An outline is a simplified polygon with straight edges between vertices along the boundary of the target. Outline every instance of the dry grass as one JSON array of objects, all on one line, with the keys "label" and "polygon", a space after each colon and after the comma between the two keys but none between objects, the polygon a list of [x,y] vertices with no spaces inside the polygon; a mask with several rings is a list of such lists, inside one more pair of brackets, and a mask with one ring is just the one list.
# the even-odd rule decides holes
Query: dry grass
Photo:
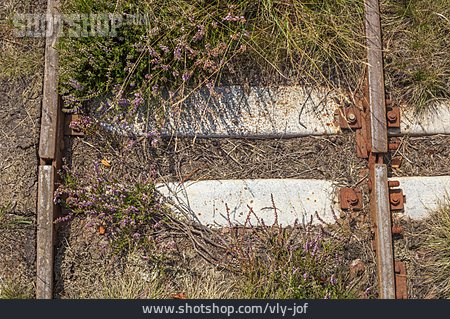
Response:
[{"label": "dry grass", "polygon": [[401,1],[393,0],[383,0],[382,5],[382,18],[386,53],[385,57],[386,77],[388,90],[395,102],[403,102],[419,112],[433,105],[436,101],[450,98],[450,88],[449,84],[450,70],[450,39],[448,35],[450,31],[450,14],[448,0],[405,0]]},{"label": "dry grass", "polygon": [[31,283],[24,281],[24,279],[19,276],[14,276],[16,277],[8,278],[4,279],[0,277],[0,299],[30,299],[34,297],[33,290],[33,286]]},{"label": "dry grass", "polygon": [[0,206],[0,299],[26,299],[33,298],[34,292],[34,240],[35,224],[31,216],[24,216],[15,214],[12,204],[6,206]]},{"label": "dry grass", "polygon": [[191,272],[176,279],[178,286],[178,291],[182,292],[190,299],[226,299],[239,298],[240,296],[238,283],[240,278],[227,272],[222,272],[210,266],[206,267],[200,263],[193,269],[197,269],[197,274]]},{"label": "dry grass", "polygon": [[427,231],[424,235],[424,242],[422,246],[424,261],[424,283],[430,288],[426,297],[443,298],[450,298],[450,201],[448,198],[445,203],[426,221],[426,227]]},{"label": "dry grass", "polygon": [[155,152],[158,171],[161,181],[174,181],[222,179],[295,178],[329,179],[345,185],[354,185],[361,177],[356,173],[365,167],[365,163],[356,157],[351,136],[337,136],[335,137],[308,137],[288,139],[263,140],[241,139],[220,139],[215,140],[182,138],[170,140],[164,140]]},{"label": "dry grass", "polygon": [[[149,269],[143,265],[139,266],[132,261],[128,260],[123,271],[117,274],[105,273],[101,274],[101,281],[97,283],[98,288],[88,296],[83,297],[105,299],[159,299],[176,298],[177,295],[191,299],[227,299],[238,297],[238,292],[236,288],[236,283],[227,278],[225,274],[211,267],[203,265],[198,268],[193,266],[191,270],[186,269],[184,274],[180,274],[174,278],[168,274],[165,274],[158,269]],[[135,259],[140,258],[139,254],[134,253],[127,257]]]},{"label": "dry grass", "polygon": [[168,283],[164,279],[164,275],[159,273],[157,269],[149,270],[144,263],[137,252],[130,252],[125,261],[124,269],[120,272],[113,275],[109,272],[105,272],[101,274],[101,280],[98,284],[99,287],[88,298],[113,299],[152,299],[168,297]]},{"label": "dry grass", "polygon": [[22,1],[6,0],[2,0],[0,6],[0,50],[2,58],[0,60],[0,79],[3,80],[5,79],[12,80],[30,76],[40,72],[43,64],[43,47],[44,39],[40,38],[19,38],[14,35],[14,29],[13,18],[14,14],[29,13],[41,13],[45,12],[46,6],[46,1],[41,0],[35,1],[28,0]]},{"label": "dry grass", "polygon": [[395,258],[406,262],[409,289],[408,294],[410,299],[427,299],[450,298],[450,200],[447,196],[440,204],[440,207],[435,211],[430,213],[429,217],[423,220],[405,220],[401,222],[405,230],[403,236],[394,241],[395,245]]},{"label": "dry grass", "polygon": [[394,152],[394,155],[402,157],[402,165],[397,169],[393,169],[393,176],[431,176],[450,175],[450,148],[447,146],[450,145],[450,136],[446,135],[436,135],[434,136],[427,136],[417,137],[405,136],[401,138],[401,145],[399,149]]},{"label": "dry grass", "polygon": [[56,297],[66,299],[88,299],[95,298],[120,299],[171,298],[178,294],[191,298],[231,298],[236,296],[236,285],[233,281],[233,276],[217,270],[211,265],[202,260],[192,249],[187,242],[181,239],[176,241],[177,248],[173,248],[171,238],[160,241],[157,247],[148,248],[135,246],[127,252],[119,255],[106,245],[105,238],[85,227],[86,221],[76,219],[61,228],[58,252],[56,259]]}]

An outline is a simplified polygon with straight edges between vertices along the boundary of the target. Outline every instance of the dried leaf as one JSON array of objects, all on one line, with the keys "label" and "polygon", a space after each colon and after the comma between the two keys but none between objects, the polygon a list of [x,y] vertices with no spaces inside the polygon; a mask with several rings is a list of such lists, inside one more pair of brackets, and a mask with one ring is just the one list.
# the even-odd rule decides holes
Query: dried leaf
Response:
[{"label": "dried leaf", "polygon": [[174,295],[171,297],[174,299],[187,299],[187,296],[183,293],[179,293]]},{"label": "dried leaf", "polygon": [[102,159],[101,162],[102,166],[103,164],[104,166],[109,168],[110,166],[111,168],[111,165],[109,161],[105,159]]}]

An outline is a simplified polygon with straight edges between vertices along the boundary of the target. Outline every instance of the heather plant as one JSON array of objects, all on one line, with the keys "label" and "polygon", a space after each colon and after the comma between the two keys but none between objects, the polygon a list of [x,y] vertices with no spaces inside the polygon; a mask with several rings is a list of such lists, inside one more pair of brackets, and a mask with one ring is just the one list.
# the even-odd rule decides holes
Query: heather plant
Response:
[{"label": "heather plant", "polygon": [[159,0],[110,2],[105,0],[90,1],[65,0],[62,5],[65,13],[94,13],[113,12],[127,15],[143,14],[148,18],[143,25],[125,25],[119,29],[117,37],[62,38],[60,42],[61,72],[61,92],[65,95],[67,109],[78,109],[90,103],[91,112],[97,96],[109,97],[108,102],[98,108],[103,111],[107,110],[124,116],[129,113],[134,114],[141,108],[149,108],[153,110],[177,112],[191,93],[202,87],[209,88],[211,95],[215,95],[214,86],[224,83],[240,84],[255,81],[254,73],[261,71],[256,78],[261,79],[273,78],[276,85],[283,83],[312,83],[353,85],[360,68],[364,50],[362,26],[362,2],[357,0],[337,1],[262,0],[256,1],[240,0],[212,1],[200,0],[192,1],[188,0],[168,1]]},{"label": "heather plant", "polygon": [[279,227],[267,227],[257,230],[258,243],[263,245],[256,251],[251,246],[244,249],[245,254],[240,256],[240,263],[244,280],[242,286],[243,295],[248,298],[326,298],[351,298],[352,294],[345,285],[345,275],[339,267],[340,263],[339,258],[336,254],[338,247],[334,247],[330,241],[323,238],[321,234],[310,233],[297,242],[289,241],[289,230],[284,230]]},{"label": "heather plant", "polygon": [[[269,226],[258,220],[258,225],[251,230],[248,223],[242,228],[231,231],[228,253],[232,261],[230,265],[234,266],[236,271],[242,278],[240,288],[242,296],[246,298],[279,298],[283,299],[324,298],[342,299],[355,297],[348,285],[346,274],[344,267],[345,263],[344,258],[339,254],[344,250],[339,245],[326,236],[324,230],[310,225],[295,225],[291,227],[283,227],[279,225],[276,217],[274,224]],[[249,216],[254,214],[251,208]]]},{"label": "heather plant", "polygon": [[140,182],[127,183],[124,179],[120,180],[114,179],[107,169],[95,163],[93,176],[86,176],[82,179],[66,170],[63,174],[63,182],[56,192],[55,202],[61,205],[64,211],[64,215],[56,220],[57,223],[68,221],[74,218],[86,218],[88,221],[86,226],[95,229],[99,234],[107,237],[110,242],[118,252],[122,252],[133,244],[141,245],[147,244],[153,233],[164,225],[167,212],[158,202],[152,179]]},{"label": "heather plant", "polygon": [[[96,112],[101,115],[110,116],[109,120],[131,122],[138,113],[147,118],[153,115],[159,125],[170,111],[178,113],[192,94],[201,88],[206,88],[212,97],[218,96],[213,87],[220,85],[266,85],[301,84],[337,86],[346,90],[356,89],[360,83],[365,62],[364,14],[363,1],[351,0],[304,1],[300,0],[213,0],[146,0],[142,1],[130,0],[113,2],[105,0],[64,0],[62,4],[63,12],[80,14],[101,13],[114,13],[129,17],[139,14],[145,17],[139,24],[126,23],[119,28],[116,37],[63,37],[60,41],[60,90],[64,97],[68,111]],[[382,12],[386,75],[388,92],[397,103],[405,102],[419,110],[439,99],[448,99],[448,10],[446,0],[432,1],[418,0],[401,2],[385,0],[382,4]]]}]

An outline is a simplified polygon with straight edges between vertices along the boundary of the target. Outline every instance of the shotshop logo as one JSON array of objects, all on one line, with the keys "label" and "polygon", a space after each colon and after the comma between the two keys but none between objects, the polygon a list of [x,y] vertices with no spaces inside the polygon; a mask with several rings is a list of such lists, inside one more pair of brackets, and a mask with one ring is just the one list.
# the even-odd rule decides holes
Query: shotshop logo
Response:
[{"label": "shotshop logo", "polygon": [[117,37],[119,28],[128,25],[145,25],[150,27],[148,15],[115,14],[109,13],[100,13],[98,14],[17,14],[13,16],[14,34],[17,37],[53,37],[51,36],[76,38],[89,37]]}]

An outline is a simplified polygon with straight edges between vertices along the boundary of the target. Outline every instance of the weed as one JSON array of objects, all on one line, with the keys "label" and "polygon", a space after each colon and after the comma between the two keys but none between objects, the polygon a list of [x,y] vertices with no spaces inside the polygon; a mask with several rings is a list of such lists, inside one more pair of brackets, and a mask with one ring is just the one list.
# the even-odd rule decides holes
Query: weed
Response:
[{"label": "weed", "polygon": [[335,1],[264,0],[254,1],[243,0],[212,1],[198,0],[160,1],[123,1],[119,2],[66,0],[63,4],[65,12],[89,13],[102,12],[145,13],[149,18],[147,24],[141,26],[127,25],[120,29],[118,38],[62,38],[60,47],[61,65],[61,91],[65,96],[67,108],[76,109],[102,95],[114,98],[103,107],[110,111],[116,109],[116,114],[133,113],[145,100],[158,109],[177,111],[192,92],[206,85],[214,95],[214,86],[224,82],[248,83],[255,72],[259,72],[261,81],[271,73],[274,85],[289,82],[341,84],[345,87],[355,85],[362,63],[364,49],[362,2],[357,0]]},{"label": "weed", "polygon": [[450,56],[448,52],[450,45],[448,35],[450,31],[448,0],[437,0],[433,1],[419,0],[397,1],[386,0],[382,2],[383,24],[386,47],[386,67],[387,83],[393,97],[399,102],[405,102],[419,112],[439,100],[450,98],[450,92],[448,80],[450,75]]},{"label": "weed", "polygon": [[[363,19],[363,2],[355,0],[337,1],[264,0],[190,1],[123,1],[119,2],[66,0],[62,3],[65,12],[87,13],[102,12],[144,13],[149,18],[144,25],[127,25],[120,29],[119,36],[115,38],[64,38],[61,42],[61,89],[69,109],[78,109],[84,107],[90,111],[97,108],[96,96],[112,98],[103,108],[116,110],[115,114],[134,113],[145,100],[154,112],[178,111],[188,96],[201,87],[207,86],[214,96],[214,86],[222,84],[255,84],[276,85],[297,83],[335,85],[348,89],[357,86],[365,58]],[[385,39],[386,55],[385,63],[388,92],[397,103],[405,103],[419,111],[439,100],[448,99],[450,95],[448,83],[449,73],[448,37],[449,29],[447,0],[432,1],[420,0],[397,1],[385,0],[382,5],[383,34]]]},{"label": "weed", "polygon": [[[14,14],[21,13],[33,13],[25,11],[35,7],[31,5],[31,0],[24,1],[5,1],[0,9],[0,50],[2,58],[0,60],[0,80],[15,80],[35,75],[40,72],[43,65],[43,40],[35,38],[19,38],[13,35],[15,27],[13,21]],[[44,8],[37,8],[40,6],[35,6],[38,10]]]},{"label": "weed", "polygon": [[0,206],[0,228],[8,228],[21,225],[32,225],[33,223],[32,219],[26,216],[21,216],[13,214],[14,205],[11,203],[4,206]]},{"label": "weed", "polygon": [[442,205],[440,209],[435,212],[426,222],[426,230],[422,247],[425,257],[424,271],[425,283],[429,289],[429,294],[435,298],[450,298],[450,213],[450,202],[448,201]]},{"label": "weed", "polygon": [[98,230],[99,234],[108,237],[118,252],[124,252],[135,243],[143,244],[148,240],[146,236],[148,231],[155,231],[164,226],[166,210],[161,207],[157,199],[152,179],[141,183],[127,184],[125,180],[115,180],[109,173],[109,169],[96,164],[93,175],[84,179],[80,179],[70,174],[67,167],[63,176],[63,184],[58,188],[55,198],[55,202],[60,203],[67,213],[55,222],[62,222],[70,220],[76,217],[89,219],[87,226]]},{"label": "weed", "polygon": [[8,279],[0,281],[0,299],[29,299],[33,298],[32,292],[29,286],[23,284],[20,280],[16,279]]},{"label": "weed", "polygon": [[323,298],[353,298],[353,294],[346,284],[347,277],[343,269],[338,265],[343,264],[343,259],[338,253],[344,249],[325,237],[321,229],[316,229],[307,225],[303,227],[296,225],[291,228],[284,228],[276,223],[271,226],[267,226],[260,222],[255,230],[243,228],[231,232],[231,241],[228,247],[228,253],[233,259],[238,272],[242,277],[240,288],[242,295],[246,298],[280,298],[284,299]]}]

